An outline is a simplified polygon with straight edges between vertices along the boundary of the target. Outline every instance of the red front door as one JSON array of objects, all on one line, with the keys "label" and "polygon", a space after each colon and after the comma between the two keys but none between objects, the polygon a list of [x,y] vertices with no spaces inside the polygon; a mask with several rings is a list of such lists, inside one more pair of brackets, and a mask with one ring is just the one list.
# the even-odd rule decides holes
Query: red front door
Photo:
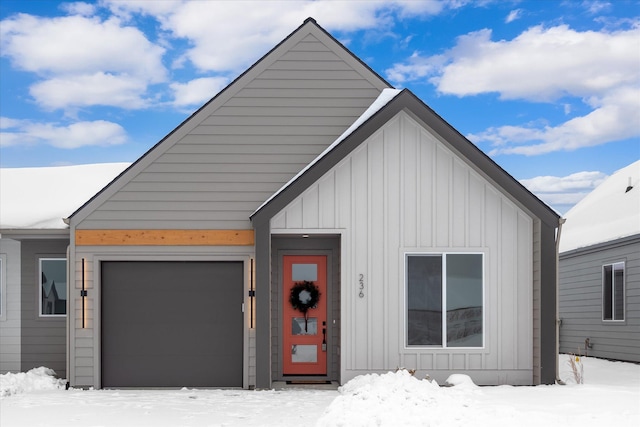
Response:
[{"label": "red front door", "polygon": [[285,255],[283,259],[283,281],[282,285],[283,305],[283,375],[326,375],[327,367],[327,257],[319,255]]}]

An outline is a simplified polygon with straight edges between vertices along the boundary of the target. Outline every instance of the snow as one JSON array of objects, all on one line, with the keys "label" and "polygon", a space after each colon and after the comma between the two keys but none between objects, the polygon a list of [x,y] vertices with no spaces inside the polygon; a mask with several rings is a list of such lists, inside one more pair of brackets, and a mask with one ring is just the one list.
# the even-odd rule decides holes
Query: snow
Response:
[{"label": "snow", "polygon": [[[613,174],[565,214],[566,222],[563,226],[560,241],[559,252],[563,252],[610,241],[620,238],[640,233],[640,159],[628,166],[617,171]],[[633,188],[629,191],[625,191],[630,183]]]},{"label": "snow", "polygon": [[313,166],[329,153],[345,139],[355,131],[366,121],[377,112],[385,106],[399,94],[402,90],[386,88],[381,93],[360,117],[330,145],[304,168],[263,203],[253,212],[251,216],[262,209],[266,205],[288,187]]},{"label": "snow", "polygon": [[565,426],[640,425],[640,365],[585,357],[581,358],[584,368],[584,385],[572,383],[568,355],[561,355],[560,377],[569,385],[478,387],[462,372],[447,378],[448,387],[441,387],[436,382],[414,377],[406,370],[381,374],[370,374],[356,377],[338,390],[296,389],[253,391],[233,389],[212,390],[194,389],[170,390],[64,390],[63,381],[54,379],[50,370],[39,368],[26,373],[0,375],[0,423],[2,427],[25,426],[199,426],[396,426]]},{"label": "snow", "polygon": [[106,163],[98,164],[52,167],[22,168],[0,168],[0,229],[64,229],[68,227],[63,220],[84,204],[111,181],[127,167],[130,163]]}]

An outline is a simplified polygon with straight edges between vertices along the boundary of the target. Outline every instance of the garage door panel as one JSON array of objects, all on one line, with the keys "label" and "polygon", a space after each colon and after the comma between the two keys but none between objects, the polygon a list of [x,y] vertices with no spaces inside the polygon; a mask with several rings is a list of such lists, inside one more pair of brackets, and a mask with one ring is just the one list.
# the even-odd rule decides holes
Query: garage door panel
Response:
[{"label": "garage door panel", "polygon": [[243,262],[153,262],[102,262],[102,382],[105,387],[242,387],[243,316],[241,309],[243,298]]}]

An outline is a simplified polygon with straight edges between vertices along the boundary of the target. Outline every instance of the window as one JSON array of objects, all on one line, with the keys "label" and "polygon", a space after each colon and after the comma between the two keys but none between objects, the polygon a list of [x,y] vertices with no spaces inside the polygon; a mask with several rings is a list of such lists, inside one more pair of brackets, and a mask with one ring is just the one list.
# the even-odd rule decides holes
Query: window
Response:
[{"label": "window", "polygon": [[483,254],[451,253],[447,254],[407,254],[406,263],[407,344],[411,346],[474,347],[483,347],[483,296],[484,288]]},{"label": "window", "polygon": [[44,258],[40,260],[40,316],[51,316],[66,315],[67,285],[67,272],[66,259],[54,258]]},{"label": "window", "polygon": [[624,275],[625,265],[623,261],[617,263],[609,264],[603,266],[603,320],[608,321],[624,321],[624,316],[625,297],[624,292]]}]

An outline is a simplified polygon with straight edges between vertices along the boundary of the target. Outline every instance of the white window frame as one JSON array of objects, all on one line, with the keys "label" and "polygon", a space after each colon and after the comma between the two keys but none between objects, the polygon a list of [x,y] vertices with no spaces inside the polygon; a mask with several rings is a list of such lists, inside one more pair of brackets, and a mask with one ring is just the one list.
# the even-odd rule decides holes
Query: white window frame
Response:
[{"label": "white window frame", "polygon": [[[405,348],[410,349],[418,349],[422,348],[435,349],[456,349],[454,350],[467,349],[479,350],[485,348],[486,340],[486,257],[484,252],[468,251],[470,252],[459,252],[455,251],[447,252],[405,252],[404,257],[404,340]],[[446,281],[447,271],[447,255],[480,255],[482,258],[482,344],[479,346],[468,347],[447,345],[447,285]],[[412,256],[442,256],[442,340],[441,344],[409,344],[409,327],[408,318],[409,314],[408,295],[408,259]]]},{"label": "white window frame", "polygon": [[[602,317],[602,321],[608,323],[624,323],[626,320],[626,265],[624,261],[618,261],[607,263],[602,265],[601,286],[602,290],[601,297],[602,295],[601,309]],[[623,277],[622,278],[622,319],[615,319],[616,296],[615,293],[615,276],[616,266],[622,266]],[[611,303],[611,319],[605,319],[605,267],[611,267],[611,284],[612,282],[610,299]]]},{"label": "white window frame", "polygon": [[[68,276],[67,259],[62,257],[43,257],[38,259],[38,289],[37,293],[39,312],[39,317],[46,318],[62,318],[67,316],[67,308],[65,307],[65,314],[43,314],[42,297],[42,291],[43,287],[42,278],[42,267],[43,261],[61,261],[65,262],[65,271]],[[65,287],[68,288],[68,282],[69,278],[70,277],[66,277]],[[68,298],[68,295],[65,296]]]}]

